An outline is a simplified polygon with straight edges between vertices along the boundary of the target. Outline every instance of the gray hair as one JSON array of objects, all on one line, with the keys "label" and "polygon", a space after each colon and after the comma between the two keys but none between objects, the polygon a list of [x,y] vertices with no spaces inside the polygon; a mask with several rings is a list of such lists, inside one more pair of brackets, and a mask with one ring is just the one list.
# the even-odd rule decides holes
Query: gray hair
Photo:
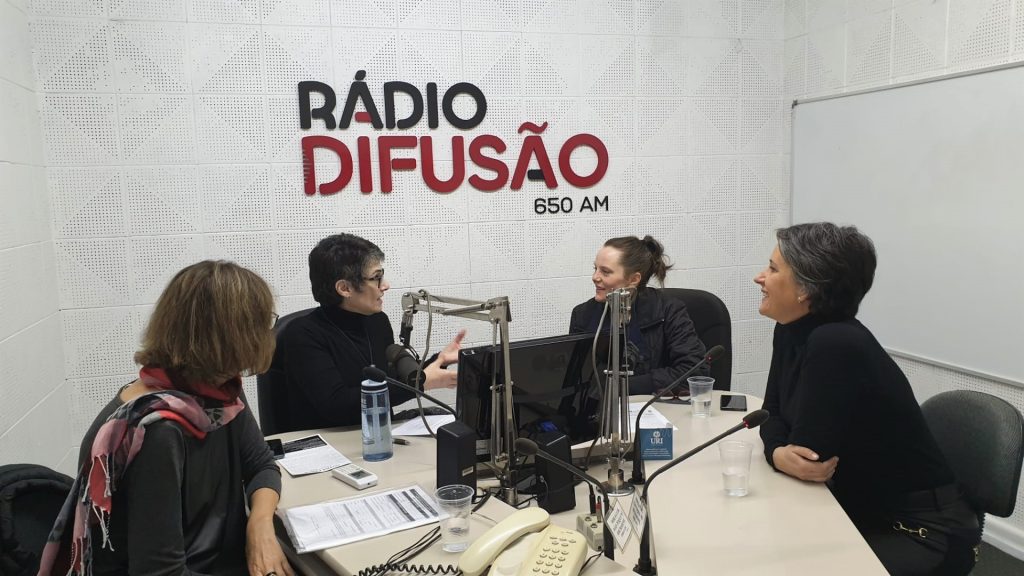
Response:
[{"label": "gray hair", "polygon": [[833,319],[845,319],[855,317],[864,296],[871,288],[877,261],[873,242],[853,226],[840,226],[827,222],[816,222],[793,225],[776,231],[780,252],[793,271],[796,282],[805,291],[810,302],[811,312]]}]

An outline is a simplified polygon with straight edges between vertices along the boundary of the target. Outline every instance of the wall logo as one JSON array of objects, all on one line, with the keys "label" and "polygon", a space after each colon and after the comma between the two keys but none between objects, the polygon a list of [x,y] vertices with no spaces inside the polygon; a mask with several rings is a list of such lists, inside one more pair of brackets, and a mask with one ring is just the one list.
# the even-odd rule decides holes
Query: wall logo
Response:
[{"label": "wall logo", "polygon": [[[347,130],[353,122],[367,124],[381,132],[373,141],[369,135],[356,137],[354,144],[332,136],[306,135],[301,140],[305,195],[331,195],[343,190],[357,176],[361,193],[370,194],[377,186],[384,194],[392,191],[394,170],[419,170],[427,187],[438,193],[450,193],[466,182],[479,191],[496,191],[507,186],[512,190],[520,190],[525,180],[543,180],[548,189],[557,189],[561,180],[576,188],[588,188],[598,183],[607,171],[609,159],[606,146],[598,137],[587,133],[576,134],[558,145],[557,170],[549,158],[549,143],[545,143],[542,136],[549,124],[524,121],[516,131],[526,135],[519,150],[506,152],[508,146],[500,136],[492,134],[454,135],[451,142],[453,170],[450,178],[442,179],[436,174],[433,136],[400,134],[424,121],[430,129],[438,128],[442,120],[457,129],[469,132],[481,125],[487,113],[487,98],[477,86],[463,82],[453,84],[439,98],[437,83],[427,83],[424,92],[410,83],[398,81],[384,82],[382,99],[376,100],[365,82],[365,71],[359,70],[349,88],[340,115],[336,117],[338,98],[331,86],[322,82],[304,81],[298,84],[300,125],[303,130],[311,129],[314,121],[322,122],[326,130]],[[320,148],[337,155],[341,167],[332,180],[318,182],[314,153]],[[571,155],[579,148],[590,148],[597,157],[596,167],[588,174],[578,173],[570,163]],[[572,211],[572,199],[567,198],[537,198],[543,205],[538,214]],[[396,97],[399,93],[412,101],[412,109],[405,118],[396,118]],[[460,117],[456,112],[455,101],[461,95],[473,101],[473,112]],[[392,152],[399,149],[419,150],[418,157],[393,157]],[[595,198],[591,204],[607,208],[607,197]],[[315,109],[310,101],[317,93],[324,102]],[[473,165],[467,170],[466,154]],[[375,179],[373,167],[375,160],[378,172]]]}]

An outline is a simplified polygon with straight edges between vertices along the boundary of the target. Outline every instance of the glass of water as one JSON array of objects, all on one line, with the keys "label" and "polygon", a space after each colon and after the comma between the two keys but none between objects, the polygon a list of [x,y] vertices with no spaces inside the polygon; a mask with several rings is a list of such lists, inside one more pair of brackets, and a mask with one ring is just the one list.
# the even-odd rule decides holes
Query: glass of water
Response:
[{"label": "glass of water", "polygon": [[442,549],[447,552],[462,552],[469,546],[469,518],[471,511],[471,501],[475,491],[471,486],[454,484],[438,488],[435,493],[435,498],[442,509],[449,516],[441,521]]},{"label": "glass of water", "polygon": [[711,417],[712,391],[715,381],[713,377],[699,376],[694,376],[687,379],[690,392],[690,400],[694,417]]},{"label": "glass of water", "polygon": [[753,445],[747,442],[732,440],[726,440],[718,444],[721,459],[723,483],[726,495],[734,497],[741,497],[748,495],[750,463]]}]

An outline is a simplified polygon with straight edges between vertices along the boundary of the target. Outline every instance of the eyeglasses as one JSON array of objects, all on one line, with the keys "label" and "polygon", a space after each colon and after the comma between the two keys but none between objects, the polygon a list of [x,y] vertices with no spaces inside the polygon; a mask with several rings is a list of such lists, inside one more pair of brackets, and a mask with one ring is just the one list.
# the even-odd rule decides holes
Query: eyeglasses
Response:
[{"label": "eyeglasses", "polygon": [[368,282],[376,282],[377,288],[381,289],[382,284],[384,277],[384,271],[383,268],[380,272],[372,277],[366,278],[365,276],[363,279]]},{"label": "eyeglasses", "polygon": [[272,312],[272,321],[271,326],[272,328],[276,326],[280,318],[279,314],[275,313],[277,312]]}]

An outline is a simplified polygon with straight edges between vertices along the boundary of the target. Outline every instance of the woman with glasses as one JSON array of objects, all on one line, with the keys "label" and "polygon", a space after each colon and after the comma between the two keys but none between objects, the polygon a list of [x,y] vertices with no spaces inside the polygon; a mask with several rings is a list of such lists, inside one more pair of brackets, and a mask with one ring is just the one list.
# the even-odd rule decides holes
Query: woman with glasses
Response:
[{"label": "woman with glasses", "polygon": [[[272,367],[285,375],[288,400],[285,428],[302,429],[355,425],[360,422],[360,390],[364,367],[371,365],[387,370],[385,351],[395,340],[390,320],[383,310],[383,298],[390,286],[384,275],[384,254],[375,244],[358,236],[344,233],[330,236],[319,242],[309,255],[309,270],[313,296],[320,305],[313,313],[293,320],[280,333]],[[425,367],[424,389],[455,388],[457,374],[444,368],[456,362],[464,332],[460,332],[452,342]],[[412,393],[395,387],[390,387],[391,404],[395,405],[412,398]]]}]

